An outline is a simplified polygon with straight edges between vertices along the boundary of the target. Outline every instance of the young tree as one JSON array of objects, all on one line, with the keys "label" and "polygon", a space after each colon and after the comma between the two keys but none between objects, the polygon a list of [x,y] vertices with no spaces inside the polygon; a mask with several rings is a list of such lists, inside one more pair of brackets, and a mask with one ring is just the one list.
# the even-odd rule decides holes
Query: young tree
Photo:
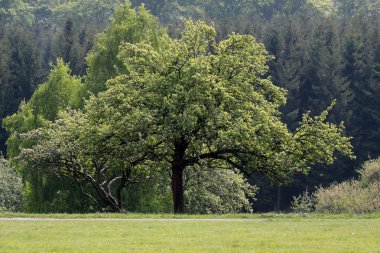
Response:
[{"label": "young tree", "polygon": [[41,127],[48,121],[52,121],[58,118],[58,111],[66,109],[69,107],[74,109],[83,106],[83,102],[82,98],[83,94],[83,86],[79,78],[71,75],[70,68],[60,59],[58,59],[57,64],[51,72],[48,81],[45,83],[40,85],[28,102],[21,103],[18,112],[4,119],[3,123],[3,127],[6,128],[10,136],[7,143],[8,149],[8,153],[12,158],[18,155],[20,145],[24,146],[20,143],[19,134]]},{"label": "young tree", "polygon": [[[51,72],[48,81],[37,88],[32,97],[28,102],[22,102],[17,113],[7,117],[3,121],[3,126],[7,131],[10,136],[7,141],[7,151],[8,157],[13,158],[18,156],[21,148],[27,148],[35,142],[21,138],[21,134],[47,125],[49,121],[52,121],[58,118],[58,111],[70,108],[77,108],[82,106],[83,86],[80,79],[71,75],[69,67],[59,59],[57,64]],[[62,208],[61,211],[67,211],[73,208],[74,198],[67,193],[67,198],[62,200],[58,207],[53,205],[53,199],[58,198],[57,193],[62,193],[66,191],[62,189],[63,180],[50,173],[30,173],[29,167],[25,166],[25,163],[20,162],[17,169],[21,172],[23,177],[26,181],[27,187],[25,194],[26,198],[26,209],[29,211],[43,211],[45,212],[65,206],[65,202],[70,202],[67,209]]]}]

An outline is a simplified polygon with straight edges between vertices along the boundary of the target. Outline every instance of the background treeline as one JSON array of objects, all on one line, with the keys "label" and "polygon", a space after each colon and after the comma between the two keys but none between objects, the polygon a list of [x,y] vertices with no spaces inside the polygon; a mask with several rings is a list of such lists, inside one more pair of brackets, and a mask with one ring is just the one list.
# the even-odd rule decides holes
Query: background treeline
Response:
[{"label": "background treeline", "polygon": [[[344,121],[348,135],[353,137],[352,143],[357,157],[356,161],[341,159],[331,168],[315,167],[309,176],[296,175],[291,185],[284,187],[272,185],[258,175],[253,176],[251,182],[259,186],[255,210],[261,211],[288,208],[292,196],[318,185],[327,185],[334,181],[341,181],[356,175],[356,170],[363,161],[380,155],[380,3],[376,0],[301,1],[297,0],[198,1],[194,0],[174,1],[132,1],[132,6],[139,6],[142,2],[168,28],[171,35],[175,36],[181,31],[184,18],[200,19],[215,23],[220,40],[233,32],[255,35],[276,58],[270,62],[270,74],[274,83],[288,90],[288,101],[283,110],[283,119],[291,129],[295,129],[303,114],[309,110],[318,114],[335,99],[338,99],[329,120],[336,123]],[[5,0],[0,3],[0,119],[17,112],[21,102],[30,99],[37,86],[46,81],[52,64],[59,57],[69,64],[73,75],[83,76],[87,68],[86,55],[93,46],[96,35],[108,26],[116,5],[123,1],[107,0],[48,1],[44,0],[27,1],[17,0]],[[62,180],[23,174],[23,178],[29,182],[27,208],[31,211],[81,211],[85,203],[76,203],[74,196],[80,194],[78,189],[69,186]],[[157,207],[150,185],[139,184],[129,189],[135,193],[129,204],[133,211],[169,210],[167,207]],[[1,150],[6,154],[7,132],[1,129]],[[9,157],[18,152],[7,147]],[[57,189],[61,189],[61,199],[56,198]],[[162,193],[161,198],[167,201],[168,196]]]}]

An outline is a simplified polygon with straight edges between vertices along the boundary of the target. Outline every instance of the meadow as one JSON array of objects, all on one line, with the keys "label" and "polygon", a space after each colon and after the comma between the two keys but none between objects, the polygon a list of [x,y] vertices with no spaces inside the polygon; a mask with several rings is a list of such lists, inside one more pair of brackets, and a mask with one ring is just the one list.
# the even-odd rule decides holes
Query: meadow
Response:
[{"label": "meadow", "polygon": [[[35,216],[34,220],[0,220],[0,252],[137,252],[141,253],[148,252],[219,252],[281,252],[285,253],[296,252],[340,252],[365,253],[380,252],[380,220],[377,215],[367,216],[349,216],[295,215],[283,215],[265,214],[267,215],[221,216],[211,216],[135,215],[118,216],[94,215],[57,215]],[[0,217],[13,217],[9,214],[2,214]],[[50,217],[55,219],[46,220]]]}]

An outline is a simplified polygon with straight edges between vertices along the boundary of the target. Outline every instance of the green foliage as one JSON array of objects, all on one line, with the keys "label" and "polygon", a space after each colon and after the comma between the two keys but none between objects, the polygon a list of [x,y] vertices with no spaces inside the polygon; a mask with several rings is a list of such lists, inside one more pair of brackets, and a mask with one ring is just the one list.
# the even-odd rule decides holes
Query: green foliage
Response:
[{"label": "green foliage", "polygon": [[19,138],[19,134],[41,127],[47,120],[51,121],[57,118],[59,111],[64,109],[81,107],[82,103],[83,87],[79,78],[71,76],[69,67],[64,64],[62,60],[58,60],[57,65],[51,72],[49,79],[46,83],[40,85],[29,101],[21,104],[18,112],[4,119],[3,123],[3,127],[6,128],[11,137],[7,140],[8,150],[8,154],[10,157],[14,157],[18,155],[18,150],[22,145]]},{"label": "green foliage", "polygon": [[360,176],[359,180],[362,187],[368,187],[373,184],[380,182],[380,158],[377,159],[368,161],[363,165],[363,169],[358,171]]},{"label": "green foliage", "polygon": [[115,7],[123,1],[113,0],[94,0],[90,1],[86,0],[61,1],[57,0],[3,0],[0,4],[0,20],[5,23],[14,24],[22,24],[31,26],[37,23],[41,23],[49,25],[56,25],[64,22],[68,17],[78,22],[94,22],[100,25],[104,25],[112,15]]},{"label": "green foliage", "polygon": [[[218,32],[217,41],[221,41],[234,31],[244,34],[254,34],[258,41],[264,41],[269,53],[274,55],[276,59],[269,62],[271,81],[287,90],[287,104],[280,108],[282,119],[293,133],[305,112],[321,112],[336,98],[336,104],[327,117],[333,123],[344,121],[347,135],[354,137],[352,142],[358,159],[354,162],[339,158],[339,163],[326,170],[324,166],[302,166],[313,169],[308,177],[298,175],[290,188],[281,187],[278,204],[287,209],[291,196],[307,187],[311,188],[320,184],[327,185],[335,180],[341,180],[351,177],[358,165],[366,159],[380,155],[379,146],[380,135],[379,126],[379,61],[380,57],[379,30],[379,1],[373,0],[317,0],[301,1],[297,0],[233,1],[145,0],[144,5],[167,26],[170,35],[180,37],[183,26],[181,21],[185,18],[213,22]],[[121,1],[101,0],[92,1],[82,0],[61,1],[35,0],[2,0],[0,6],[0,118],[15,112],[21,101],[29,99],[38,84],[45,81],[52,62],[59,56],[69,63],[73,74],[84,75],[87,67],[84,55],[93,46],[95,34],[110,25],[110,16]],[[128,9],[128,3],[119,9],[119,22],[115,22],[99,38],[92,53],[95,59],[86,79],[86,89],[95,93],[105,90],[107,80],[129,72],[116,55],[121,51],[119,46],[126,42],[134,43],[149,40],[157,50],[160,46],[158,37],[165,37],[165,32],[147,11]],[[35,116],[32,108],[23,104],[17,120],[24,128],[23,132],[44,125],[44,118]],[[19,145],[27,147],[32,144],[24,140],[22,144],[17,134],[12,134],[8,142],[8,151],[11,157],[18,156]],[[275,189],[266,182],[259,182],[264,197],[273,202]],[[49,195],[46,182],[53,180],[41,175],[37,181],[44,187],[27,185],[27,189],[40,188],[47,189],[35,203]],[[145,190],[151,188],[147,185],[141,186],[141,207],[146,206],[143,195],[155,202],[153,193]],[[6,132],[0,129],[0,146],[5,150]],[[275,182],[281,181],[290,174],[284,172],[281,179],[274,173],[269,173]],[[142,0],[131,1],[133,7],[141,5]],[[157,210],[161,208],[154,204],[150,208]],[[43,70],[39,68],[41,54]],[[55,181],[51,184],[67,184]],[[144,21],[151,24],[144,27]],[[25,114],[25,124],[21,122]],[[85,91],[81,96],[88,97]],[[91,64],[90,55],[87,63]],[[263,188],[266,183],[268,189]]]},{"label": "green foliage", "polygon": [[203,20],[213,21],[218,23],[223,22],[229,22],[224,25],[234,25],[231,19],[238,22],[245,19],[260,17],[269,18],[279,12],[285,11],[282,9],[293,11],[302,7],[307,2],[302,0],[292,0],[288,1],[278,0],[223,0],[216,1],[206,0],[201,1],[181,0],[177,1],[173,0],[161,1],[163,0],[147,0],[143,1],[137,0],[132,0],[131,3],[135,6],[144,3],[148,9],[152,10],[152,13],[160,18],[163,23],[170,26],[184,19]]},{"label": "green foliage", "polygon": [[135,184],[128,185],[124,191],[125,206],[129,212],[150,213],[171,213],[173,208],[170,187],[169,188],[170,179],[169,175],[166,173],[159,172],[154,174],[152,172],[148,179],[147,177],[145,180]]},{"label": "green foliage", "polygon": [[[82,106],[83,86],[80,79],[70,75],[70,69],[62,60],[58,60],[57,64],[51,72],[49,79],[46,83],[40,85],[29,101],[21,104],[18,112],[8,117],[3,120],[3,127],[6,128],[10,136],[7,141],[8,152],[8,156],[13,158],[19,155],[21,148],[26,148],[34,144],[34,140],[28,140],[20,136],[24,133],[48,125],[48,122],[57,119],[59,111],[69,108],[77,108]],[[63,184],[64,180],[58,179],[49,174],[39,173],[33,173],[25,163],[22,161],[17,164],[19,170],[27,182],[25,190],[26,204],[25,208],[28,210],[40,211],[57,210],[67,211],[67,209],[61,208],[65,204],[53,202],[53,199],[67,195],[62,188],[67,188],[67,184]],[[77,195],[76,191],[71,191],[73,195]],[[68,201],[74,196],[67,196]],[[54,203],[59,206],[53,206]]]},{"label": "green foliage", "polygon": [[[303,114],[308,111],[316,112],[324,109],[336,98],[336,104],[328,116],[328,120],[335,123],[344,121],[347,135],[352,136],[352,142],[357,159],[353,161],[342,159],[328,169],[324,166],[314,166],[309,176],[298,175],[293,181],[292,186],[283,188],[278,200],[282,208],[289,208],[288,204],[291,200],[290,196],[296,194],[307,187],[311,189],[321,184],[325,186],[336,180],[345,180],[355,175],[355,169],[366,159],[380,155],[379,150],[378,114],[379,102],[378,97],[379,92],[376,77],[376,64],[379,33],[378,28],[379,19],[373,16],[370,21],[363,16],[352,17],[343,19],[341,15],[331,14],[327,16],[321,15],[310,8],[304,8],[301,12],[291,15],[277,15],[266,25],[260,25],[261,29],[258,33],[264,41],[269,51],[275,56],[275,60],[270,63],[270,74],[273,78],[273,82],[288,90],[287,104],[281,109],[284,120],[291,129],[295,129]],[[277,195],[273,189],[273,195]]]},{"label": "green foliage", "polygon": [[359,179],[346,181],[341,183],[336,183],[326,188],[319,188],[315,193],[316,205],[316,209],[318,212],[329,213],[366,213],[375,212],[380,210],[380,199],[379,195],[380,187],[380,159],[365,162],[361,171],[359,171],[360,175]]},{"label": "green foliage", "polygon": [[24,28],[15,25],[14,27],[5,29],[4,32],[2,40],[3,47],[8,73],[9,73],[8,78],[4,80],[3,90],[4,94],[2,108],[3,106],[3,113],[2,117],[9,115],[17,111],[18,105],[24,100],[30,98],[41,79],[41,70],[39,54],[37,46],[33,40],[31,32]]},{"label": "green foliage", "polygon": [[36,143],[30,148],[24,148],[17,160],[21,162],[26,161],[28,166],[36,168],[36,171],[45,171],[51,174],[55,174],[72,179],[86,196],[96,205],[98,209],[119,212],[124,211],[124,204],[122,192],[128,184],[138,183],[150,175],[148,168],[151,164],[140,162],[145,155],[144,153],[138,154],[131,156],[129,150],[120,146],[120,139],[109,132],[108,128],[102,125],[80,112],[74,111],[66,112],[62,112],[59,120],[49,123],[46,127],[34,130],[21,136],[25,139]]},{"label": "green foliage", "polygon": [[[380,105],[380,100],[378,94],[380,94],[380,89],[378,84],[379,80],[379,56],[380,49],[379,36],[379,31],[378,27],[371,27],[367,28],[366,22],[363,22],[359,17],[358,23],[353,35],[347,35],[344,41],[343,48],[343,59],[344,61],[343,72],[347,79],[352,95],[352,99],[349,110],[351,114],[348,122],[351,126],[347,129],[356,137],[354,144],[356,146],[358,155],[361,157],[361,162],[369,157],[376,157],[380,155],[379,150],[380,132],[378,131],[380,122],[380,113],[378,109]],[[366,36],[362,33],[363,29],[367,29]]]},{"label": "green foliage", "polygon": [[[77,22],[94,22],[100,25],[104,25],[112,15],[116,7],[123,1],[119,0],[94,0],[90,1],[86,0],[62,1],[49,1],[44,0],[46,6],[51,12],[50,19],[56,23],[60,23],[69,18],[70,18]],[[40,3],[34,5],[36,9],[41,8]]]},{"label": "green foliage", "polygon": [[339,151],[344,155],[353,157],[352,151],[352,147],[349,141],[352,138],[343,136],[344,130],[343,122],[338,126],[331,123],[325,123],[329,112],[335,104],[335,101],[330,107],[319,115],[312,118],[309,116],[310,112],[304,115],[300,127],[295,130],[294,137],[300,146],[297,150],[304,150],[303,159],[308,164],[314,165],[318,162],[323,162],[327,164],[332,164],[336,158],[335,153],[336,148],[339,147]]},{"label": "green foliage", "polygon": [[75,109],[83,107],[83,98],[84,92],[82,83],[80,78],[71,75],[71,71],[67,64],[64,63],[62,59],[58,59],[56,65],[50,73],[49,77],[47,82],[39,86],[33,95],[29,102],[30,106],[36,115],[40,115],[44,118],[51,121],[57,119],[59,111],[69,108]]},{"label": "green foliage", "polygon": [[19,112],[8,117],[3,120],[3,127],[6,128],[10,136],[7,141],[8,148],[7,152],[10,157],[16,157],[19,153],[19,148],[23,146],[29,146],[19,138],[19,133],[26,132],[39,127],[43,126],[45,121],[42,117],[34,114],[32,108],[26,103],[24,102],[20,104]]},{"label": "green foliage", "polygon": [[122,62],[117,57],[121,45],[126,42],[133,43],[137,43],[141,41],[148,40],[154,45],[157,45],[157,38],[163,35],[164,31],[160,26],[156,18],[153,16],[142,6],[137,10],[131,9],[130,5],[128,0],[125,5],[121,5],[115,11],[111,26],[98,36],[93,48],[87,56],[88,67],[86,83],[87,89],[95,93],[104,90],[106,81],[126,72]]},{"label": "green foliage", "polygon": [[13,212],[17,212],[22,210],[23,202],[23,196],[22,192],[23,190],[23,186],[20,178],[17,174],[16,170],[10,165],[8,161],[1,156],[0,159],[0,212],[5,211]]},{"label": "green foliage", "polygon": [[85,71],[86,66],[85,61],[85,55],[87,51],[86,34],[86,30],[82,30],[80,35],[78,29],[72,20],[68,19],[65,23],[64,29],[58,38],[55,44],[56,49],[54,53],[62,58],[64,62],[69,63],[70,67],[74,74],[84,74],[86,70]]},{"label": "green foliage", "polygon": [[[2,25],[0,29],[0,90],[0,125],[3,118],[17,111],[20,103],[24,100],[30,98],[37,85],[41,79],[41,70],[39,54],[36,43],[33,40],[31,31],[25,28],[15,25],[11,27],[7,25]],[[5,143],[8,136],[3,128],[0,128],[0,149],[5,152]]]},{"label": "green foliage", "polygon": [[315,199],[314,195],[308,192],[308,190],[307,190],[298,196],[293,196],[293,200],[291,204],[291,209],[293,212],[300,213],[307,213],[311,212],[315,210]]},{"label": "green foliage", "polygon": [[[2,26],[8,23],[31,24],[34,22],[34,17],[32,12],[32,8],[29,2],[28,2],[21,0],[2,0],[0,4],[0,22]],[[3,28],[1,26],[0,30]]]},{"label": "green foliage", "polygon": [[377,15],[380,11],[380,5],[379,1],[375,0],[336,0],[335,2],[335,6],[338,12],[343,15],[350,17],[358,15],[361,16],[370,16]]},{"label": "green foliage", "polygon": [[9,55],[7,55],[6,51],[5,53],[6,49],[3,44],[5,43],[0,43],[0,92],[0,115],[3,116],[5,112],[5,106],[4,99],[5,101],[5,96],[8,95],[6,91],[5,93],[7,87],[7,83],[9,80],[10,73],[8,63],[8,59]]},{"label": "green foliage", "polygon": [[247,181],[241,173],[236,172],[229,170],[209,170],[201,168],[190,168],[185,176],[185,209],[187,213],[194,213],[209,214],[216,213],[220,214],[225,213],[253,212],[252,201],[255,200],[255,196],[258,189]]},{"label": "green foliage", "polygon": [[219,43],[215,42],[216,33],[214,28],[201,22],[188,21],[180,39],[171,39],[166,36],[157,37],[157,41],[146,41],[138,43],[124,43],[118,56],[126,69],[125,74],[108,81],[108,90],[91,97],[85,107],[85,117],[94,122],[101,133],[110,137],[103,140],[103,145],[115,144],[110,149],[122,149],[125,157],[141,157],[142,161],[148,161],[158,168],[172,168],[177,162],[189,165],[208,163],[209,167],[224,168],[235,167],[249,171],[257,170],[281,184],[294,171],[304,171],[318,162],[333,163],[335,150],[341,151],[343,155],[351,156],[351,146],[347,137],[342,137],[344,127],[326,123],[328,110],[313,118],[306,114],[301,125],[295,133],[291,133],[281,121],[278,109],[285,103],[285,91],[273,85],[269,79],[262,77],[268,69],[266,62],[270,59],[262,43],[257,43],[252,36],[235,34]]},{"label": "green foliage", "polygon": [[333,0],[308,0],[308,2],[309,2],[315,6],[317,8],[323,12],[327,14],[329,14],[333,13],[334,9],[334,7]]}]

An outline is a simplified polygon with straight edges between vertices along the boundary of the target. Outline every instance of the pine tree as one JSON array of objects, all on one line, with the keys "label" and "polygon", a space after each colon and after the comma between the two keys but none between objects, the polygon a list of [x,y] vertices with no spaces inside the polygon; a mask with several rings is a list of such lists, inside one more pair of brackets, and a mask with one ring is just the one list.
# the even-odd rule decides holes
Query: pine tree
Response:
[{"label": "pine tree", "polygon": [[298,114],[298,109],[299,111],[298,103],[300,83],[299,74],[302,62],[301,61],[302,54],[301,47],[302,39],[300,35],[300,27],[297,23],[297,20],[290,16],[283,15],[276,18],[272,21],[272,25],[268,29],[266,41],[266,44],[270,53],[274,55],[275,59],[269,63],[269,74],[273,79],[273,83],[286,89],[288,93],[287,96],[287,103],[282,110],[285,122],[292,128],[296,127],[295,122],[299,121]]},{"label": "pine tree", "polygon": [[9,61],[8,65],[10,76],[9,80],[4,91],[7,94],[4,101],[5,105],[4,110],[4,115],[9,115],[17,111],[17,109],[21,101],[29,99],[40,81],[41,68],[40,67],[40,60],[38,51],[29,32],[22,28],[15,27],[11,30],[9,30],[7,35],[9,46],[8,52]]},{"label": "pine tree", "polygon": [[86,46],[88,46],[84,44],[86,34],[82,32],[81,39],[75,27],[74,22],[69,18],[65,23],[62,33],[58,37],[57,45],[57,49],[55,55],[62,58],[65,62],[69,63],[70,67],[72,70],[73,74],[78,75],[84,75],[86,67],[85,60]]},{"label": "pine tree", "polygon": [[353,116],[351,124],[353,134],[357,137],[357,151],[361,161],[367,159],[368,157],[373,158],[380,155],[380,150],[379,146],[380,140],[380,96],[379,75],[380,63],[379,28],[375,23],[371,25],[366,25],[366,30],[361,27],[360,31],[365,31],[365,34],[358,34],[357,37],[348,37],[345,51],[346,67],[345,72],[349,78],[351,86],[355,91],[355,97],[352,104]]},{"label": "pine tree", "polygon": [[5,107],[6,107],[5,103],[6,97],[8,94],[6,93],[9,80],[10,76],[8,65],[8,56],[5,51],[4,41],[0,39],[0,152],[5,153],[6,148],[5,147],[6,136],[7,136],[5,131],[1,126],[2,119],[5,115]]}]

